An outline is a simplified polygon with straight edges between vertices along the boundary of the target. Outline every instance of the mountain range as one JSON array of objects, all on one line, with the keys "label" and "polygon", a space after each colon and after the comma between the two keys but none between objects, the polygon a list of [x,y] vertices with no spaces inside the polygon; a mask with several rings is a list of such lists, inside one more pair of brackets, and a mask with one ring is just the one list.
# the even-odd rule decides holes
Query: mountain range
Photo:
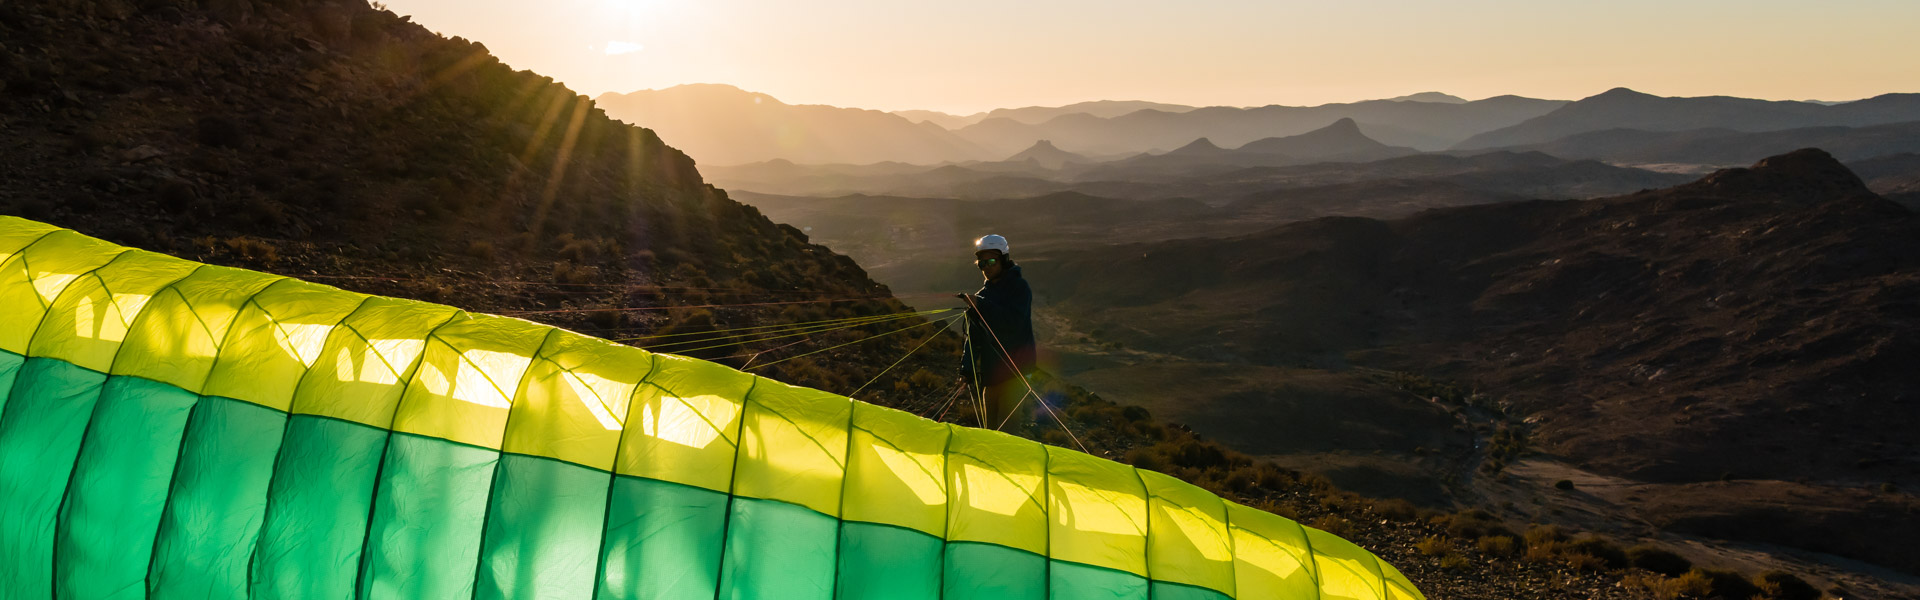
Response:
[{"label": "mountain range", "polygon": [[1573,102],[1549,113],[1510,126],[1479,133],[1452,146],[1459,151],[1541,144],[1576,134],[1614,129],[1633,129],[1651,131],[1680,131],[1709,128],[1722,128],[1743,132],[1758,132],[1821,126],[1864,126],[1920,120],[1920,94],[1897,93],[1833,105],[1794,101],[1770,101],[1719,96],[1684,98],[1661,97],[1619,87],[1598,95]]},{"label": "mountain range", "polygon": [[803,163],[870,163],[886,161],[932,164],[956,160],[983,159],[995,154],[935,124],[912,122],[903,117],[885,112],[818,105],[789,105],[767,95],[718,84],[689,84],[658,90],[643,90],[624,94],[610,93],[599,96],[595,103],[616,119],[653,126],[667,142],[681,148],[703,164],[729,165],[779,159]]},{"label": "mountain range", "polygon": [[1760,132],[1746,132],[1725,128],[1706,128],[1675,131],[1655,131],[1636,129],[1611,129],[1575,134],[1546,143],[1506,148],[1510,150],[1536,151],[1571,159],[1592,159],[1624,164],[1687,164],[1721,166],[1747,164],[1792,148],[1818,147],[1849,163],[1890,155],[1920,152],[1920,120],[1896,123],[1855,127],[1839,126],[1808,127]]},{"label": "mountain range", "polygon": [[[613,117],[656,124],[663,136],[709,166],[739,166],[781,160],[802,166],[847,165],[830,169],[846,175],[852,165],[909,164],[990,172],[999,181],[975,191],[1035,189],[1044,194],[1061,188],[1018,180],[1111,179],[1126,171],[1216,173],[1242,168],[1326,161],[1359,162],[1418,152],[1538,151],[1569,159],[1589,159],[1699,173],[1805,147],[1822,147],[1847,162],[1920,150],[1920,94],[1891,94],[1850,102],[1767,101],[1726,97],[1668,98],[1620,88],[1570,103],[1506,96],[1470,101],[1433,91],[1383,100],[1305,107],[1196,107],[1136,101],[1093,101],[1062,106],[1001,109],[963,116],[925,111],[883,112],[813,105],[788,105],[768,96],[721,85],[693,85],[602,96],[600,102]],[[971,179],[962,171],[926,171],[948,183]],[[767,194],[809,193],[793,187],[746,187]],[[861,188],[871,193],[905,193],[897,189]]]},{"label": "mountain range", "polygon": [[1102,118],[1111,118],[1142,110],[1155,110],[1172,113],[1180,113],[1194,110],[1193,106],[1141,101],[1117,101],[1104,100],[1075,103],[1056,107],[1042,107],[1038,106],[1009,109],[999,109],[962,116],[935,111],[919,110],[897,111],[893,113],[917,122],[930,121],[948,129],[957,129],[989,119],[1002,118],[1026,124],[1038,124],[1057,117],[1072,114],[1085,114]]}]

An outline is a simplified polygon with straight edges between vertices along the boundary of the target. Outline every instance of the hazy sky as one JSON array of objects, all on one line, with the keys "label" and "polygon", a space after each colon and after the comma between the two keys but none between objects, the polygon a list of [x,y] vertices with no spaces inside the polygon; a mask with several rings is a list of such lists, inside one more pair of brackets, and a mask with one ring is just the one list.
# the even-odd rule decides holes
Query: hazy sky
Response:
[{"label": "hazy sky", "polygon": [[1472,99],[1504,94],[1572,100],[1621,86],[1666,96],[1730,95],[1759,98],[1849,100],[1890,92],[1920,92],[1920,0],[1317,0],[966,0],[388,0],[387,7],[443,34],[478,40],[510,65],[550,75],[587,95],[719,82],[771,95],[785,102],[894,110],[922,108],[963,114],[991,108],[1062,104],[1095,99],[1136,99],[1198,105],[1310,105],[1440,91]]}]

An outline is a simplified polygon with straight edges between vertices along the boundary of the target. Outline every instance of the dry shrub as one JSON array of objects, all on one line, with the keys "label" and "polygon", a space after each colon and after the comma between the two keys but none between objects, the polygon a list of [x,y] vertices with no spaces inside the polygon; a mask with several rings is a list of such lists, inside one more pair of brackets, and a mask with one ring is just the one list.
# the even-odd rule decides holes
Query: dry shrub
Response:
[{"label": "dry shrub", "polygon": [[1768,600],[1819,600],[1823,595],[1818,589],[1799,577],[1782,571],[1773,570],[1764,572],[1754,577],[1753,581],[1763,592]]},{"label": "dry shrub", "polygon": [[1523,555],[1523,560],[1534,563],[1546,563],[1554,561],[1560,553],[1560,542],[1548,540],[1537,543],[1530,543]]},{"label": "dry shrub", "polygon": [[1508,557],[1514,554],[1518,546],[1515,538],[1508,536],[1488,536],[1479,538],[1476,543],[1476,548],[1481,552],[1493,556]]},{"label": "dry shrub", "polygon": [[248,260],[271,264],[278,261],[277,249],[271,243],[254,238],[246,237],[236,237],[227,239],[224,243],[228,250]]},{"label": "dry shrub", "polygon": [[1594,535],[1588,534],[1580,537],[1565,545],[1569,551],[1587,554],[1604,561],[1609,569],[1615,569],[1626,568],[1631,564],[1626,553],[1616,544],[1607,539]]},{"label": "dry shrub", "polygon": [[1655,600],[1679,600],[1685,598],[1695,598],[1699,596],[1689,595],[1685,582],[1676,578],[1670,578],[1656,574],[1648,574],[1634,573],[1622,579],[1621,585],[1629,589],[1638,589]]},{"label": "dry shrub", "polygon": [[1524,538],[1529,546],[1538,545],[1549,542],[1558,542],[1566,539],[1565,535],[1557,526],[1549,525],[1533,525],[1526,530]]},{"label": "dry shrub", "polygon": [[1152,447],[1143,447],[1130,449],[1125,456],[1125,462],[1140,469],[1155,471],[1164,471],[1168,465],[1163,456]]},{"label": "dry shrub", "polygon": [[1713,592],[1712,580],[1703,573],[1696,571],[1690,571],[1680,576],[1672,578],[1680,590],[1682,596],[1690,598],[1705,598]]},{"label": "dry shrub", "polygon": [[1402,499],[1393,499],[1377,502],[1374,506],[1374,510],[1382,517],[1390,520],[1406,522],[1416,520],[1419,515],[1419,509],[1409,501]]},{"label": "dry shrub", "polygon": [[553,273],[553,281],[557,283],[574,285],[592,283],[597,270],[593,267],[579,266],[571,262],[563,261],[554,264]]},{"label": "dry shrub", "polygon": [[1587,553],[1575,551],[1562,553],[1562,558],[1568,566],[1574,570],[1596,572],[1606,570],[1607,564],[1605,560]]},{"label": "dry shrub", "polygon": [[1473,540],[1481,537],[1498,535],[1513,536],[1513,532],[1489,513],[1478,509],[1448,515],[1442,523],[1446,528],[1448,535],[1462,540]]},{"label": "dry shrub", "polygon": [[1346,536],[1350,534],[1351,527],[1351,523],[1347,520],[1337,515],[1328,514],[1315,519],[1309,525],[1331,534],[1339,536]]},{"label": "dry shrub", "polygon": [[1711,590],[1708,596],[1717,596],[1732,600],[1745,600],[1761,593],[1761,589],[1737,571],[1722,569],[1705,569],[1695,568],[1688,575],[1698,574],[1706,579],[1709,583]]},{"label": "dry shrub", "polygon": [[1459,571],[1466,569],[1471,565],[1465,556],[1455,554],[1442,557],[1438,564],[1442,569]]},{"label": "dry shrub", "polygon": [[1428,536],[1416,544],[1415,548],[1420,554],[1428,556],[1446,556],[1453,553],[1452,548],[1446,540],[1438,536]]}]

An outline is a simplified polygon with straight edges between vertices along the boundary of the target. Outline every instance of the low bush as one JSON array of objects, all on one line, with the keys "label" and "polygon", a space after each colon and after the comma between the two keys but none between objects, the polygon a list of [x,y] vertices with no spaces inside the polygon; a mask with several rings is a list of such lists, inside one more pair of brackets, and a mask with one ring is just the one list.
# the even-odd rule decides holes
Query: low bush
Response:
[{"label": "low bush", "polygon": [[1472,540],[1488,536],[1502,536],[1515,537],[1515,533],[1485,511],[1475,509],[1446,516],[1441,524],[1445,526],[1448,535],[1465,540]]},{"label": "low bush", "polygon": [[1767,600],[1818,600],[1824,596],[1818,589],[1799,577],[1782,571],[1766,571],[1754,577],[1753,582],[1765,591]]},{"label": "low bush", "polygon": [[1598,536],[1590,535],[1584,535],[1566,545],[1567,551],[1587,554],[1604,561],[1607,568],[1612,569],[1626,568],[1631,564],[1626,553],[1621,547],[1609,540]]},{"label": "low bush", "polygon": [[1696,574],[1707,581],[1710,589],[1709,596],[1715,596],[1729,600],[1747,600],[1761,593],[1761,589],[1737,571],[1721,569],[1706,569],[1696,568],[1689,572],[1689,576]]},{"label": "low bush", "polygon": [[1545,541],[1538,543],[1530,543],[1523,555],[1523,560],[1533,563],[1548,563],[1557,559],[1560,554],[1560,543],[1553,541]]},{"label": "low bush", "polygon": [[1445,556],[1453,553],[1452,548],[1446,539],[1436,536],[1428,536],[1416,544],[1415,548],[1420,554],[1428,556]]},{"label": "low bush", "polygon": [[1310,524],[1310,526],[1338,536],[1348,536],[1351,532],[1351,523],[1345,519],[1337,515],[1328,514],[1315,519]]},{"label": "low bush", "polygon": [[1673,552],[1660,547],[1648,544],[1632,546],[1626,550],[1627,558],[1632,566],[1664,575],[1668,577],[1678,577],[1687,573],[1693,566],[1689,560]]},{"label": "low bush", "polygon": [[1656,574],[1646,574],[1634,573],[1622,579],[1621,584],[1624,588],[1640,590],[1655,600],[1676,600],[1699,597],[1688,594],[1684,583],[1679,579],[1671,578]]},{"label": "low bush", "polygon": [[1419,515],[1419,509],[1409,501],[1402,499],[1392,499],[1376,502],[1373,507],[1374,511],[1382,517],[1391,520],[1404,522],[1416,520]]},{"label": "low bush", "polygon": [[1607,569],[1607,563],[1604,559],[1582,552],[1572,551],[1562,553],[1562,558],[1569,568],[1579,571],[1599,572]]},{"label": "low bush", "polygon": [[1514,555],[1518,545],[1514,537],[1502,535],[1481,537],[1476,543],[1476,548],[1482,553],[1494,556],[1507,557]]},{"label": "low bush", "polygon": [[1558,527],[1551,525],[1534,525],[1527,528],[1524,538],[1529,546],[1533,546],[1553,542],[1565,541],[1566,536]]}]

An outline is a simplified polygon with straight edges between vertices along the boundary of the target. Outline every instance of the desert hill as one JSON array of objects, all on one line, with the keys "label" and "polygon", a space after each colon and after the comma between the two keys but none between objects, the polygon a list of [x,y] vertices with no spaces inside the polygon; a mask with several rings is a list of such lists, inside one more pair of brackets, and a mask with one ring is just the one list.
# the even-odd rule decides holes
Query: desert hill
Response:
[{"label": "desert hill", "polygon": [[1366,135],[1352,118],[1342,118],[1329,126],[1294,136],[1265,138],[1248,143],[1236,149],[1239,153],[1280,154],[1312,162],[1366,162],[1420,153],[1412,148],[1387,146]]},{"label": "desert hill", "polygon": [[1908,406],[1920,334],[1920,216],[1869,192],[1860,179],[1824,152],[1806,149],[1676,187],[1596,200],[1514,202],[1435,210],[1389,221],[1358,218],[1318,219],[1237,238],[1180,240],[1088,250],[1028,263],[1029,278],[1045,282],[1050,302],[1082,331],[1096,329],[1123,346],[1206,361],[1342,370],[1358,366],[1429,373],[1469,382],[1533,424],[1537,446],[1594,471],[1635,481],[1690,486],[1727,479],[1796,482],[1799,500],[1784,504],[1727,497],[1659,518],[1682,529],[1842,554],[1913,572],[1920,567],[1908,553],[1881,542],[1890,531],[1915,506],[1912,495],[1875,493],[1920,479],[1920,424]]},{"label": "desert hill", "polygon": [[1085,156],[1060,149],[1047,140],[1040,140],[1031,147],[1007,158],[1005,162],[1016,162],[1031,161],[1042,168],[1057,170],[1072,164],[1082,164],[1095,162]]},{"label": "desert hill", "polygon": [[1868,99],[1830,105],[1806,102],[1761,100],[1727,97],[1660,97],[1623,88],[1616,89],[1568,104],[1525,122],[1477,134],[1453,147],[1460,151],[1547,143],[1576,134],[1614,129],[1632,129],[1650,131],[1682,131],[1709,128],[1722,128],[1746,132],[1756,132],[1822,126],[1858,127],[1920,120],[1920,94],[1888,94]]},{"label": "desert hill", "polygon": [[595,100],[615,119],[654,126],[662,137],[703,164],[732,165],[776,159],[805,163],[867,163],[891,161],[931,164],[948,161],[988,158],[986,153],[937,125],[913,122],[886,112],[819,105],[788,105],[768,95],[749,92],[728,85],[702,84],[618,94],[604,94]]}]

